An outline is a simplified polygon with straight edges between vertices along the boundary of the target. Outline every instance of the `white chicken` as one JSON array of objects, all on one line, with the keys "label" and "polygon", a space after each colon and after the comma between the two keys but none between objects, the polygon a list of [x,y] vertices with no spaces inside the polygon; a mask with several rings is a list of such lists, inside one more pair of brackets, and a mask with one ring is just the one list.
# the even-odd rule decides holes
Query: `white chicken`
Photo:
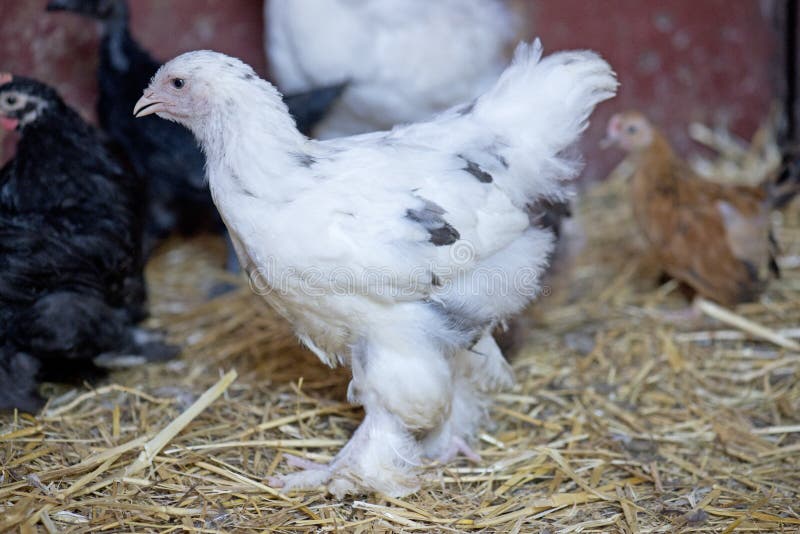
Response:
[{"label": "white chicken", "polygon": [[163,65],[134,109],[136,116],[153,114],[182,123],[195,133],[207,156],[207,174],[213,199],[229,229],[243,265],[259,283],[265,299],[291,322],[301,340],[327,364],[352,367],[348,399],[365,407],[365,418],[351,439],[328,466],[299,462],[305,469],[274,481],[288,489],[324,484],[337,496],[367,489],[397,496],[417,490],[422,457],[450,460],[459,452],[475,458],[468,446],[487,410],[487,394],[512,384],[512,372],[490,334],[493,326],[522,308],[534,295],[552,247],[552,234],[529,219],[525,206],[544,198],[562,199],[581,166],[573,147],[595,106],[614,95],[617,82],[609,64],[590,51],[560,52],[542,59],[541,44],[519,45],[512,63],[486,95],[425,122],[376,133],[325,141],[310,140],[298,132],[276,89],[239,60],[211,51],[188,52]]},{"label": "white chicken", "polygon": [[348,82],[347,89],[326,120],[315,129],[315,135],[324,139],[388,129],[397,124],[424,120],[457,104],[469,101],[481,94],[494,82],[507,64],[516,33],[516,18],[503,0],[266,0],[265,7],[266,49],[274,79],[282,92],[304,91],[318,86]]}]

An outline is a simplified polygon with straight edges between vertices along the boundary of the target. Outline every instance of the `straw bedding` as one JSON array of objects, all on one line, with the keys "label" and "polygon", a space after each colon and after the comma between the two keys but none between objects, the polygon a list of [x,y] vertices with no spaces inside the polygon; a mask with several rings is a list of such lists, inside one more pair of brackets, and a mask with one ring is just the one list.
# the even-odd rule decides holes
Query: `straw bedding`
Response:
[{"label": "straw bedding", "polygon": [[[283,495],[265,485],[268,475],[282,470],[285,453],[327,461],[346,440],[364,414],[344,401],[348,374],[327,369],[297,344],[289,329],[241,281],[220,271],[224,245],[210,238],[168,242],[149,267],[153,324],[187,346],[181,360],[113,374],[108,381],[76,389],[53,386],[53,399],[41,415],[0,415],[0,531],[93,532],[243,532],[261,530],[284,532],[466,532],[800,532],[800,288],[800,203],[779,217],[784,277],[772,283],[761,302],[736,308],[734,320],[748,319],[768,329],[771,341],[708,308],[703,322],[677,326],[660,321],[654,311],[686,305],[673,282],[659,283],[657,272],[640,254],[625,195],[625,164],[609,181],[587,192],[580,200],[570,240],[543,299],[524,317],[524,341],[512,360],[518,381],[514,390],[497,396],[492,413],[494,424],[479,436],[483,463],[426,467],[426,483],[419,493],[401,500],[372,495],[339,502],[317,491]],[[772,162],[763,142],[748,152],[700,127],[693,132],[723,152],[705,164],[743,180]],[[208,302],[203,295],[227,282],[238,289]]]}]

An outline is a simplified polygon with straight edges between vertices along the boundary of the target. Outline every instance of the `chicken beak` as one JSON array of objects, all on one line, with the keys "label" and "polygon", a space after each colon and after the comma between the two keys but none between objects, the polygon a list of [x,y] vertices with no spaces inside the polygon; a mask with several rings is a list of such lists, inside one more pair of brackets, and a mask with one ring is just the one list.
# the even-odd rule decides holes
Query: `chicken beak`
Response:
[{"label": "chicken beak", "polygon": [[164,103],[153,99],[153,95],[151,92],[150,95],[145,94],[135,104],[133,111],[133,115],[138,118],[139,118],[156,113],[166,111],[166,107]]},{"label": "chicken beak", "polygon": [[621,115],[616,114],[610,118],[606,131],[606,137],[600,141],[599,145],[601,149],[607,149],[613,147],[618,143],[621,126]]},{"label": "chicken beak", "polygon": [[616,145],[617,141],[614,137],[608,136],[604,138],[599,142],[599,147],[603,150],[609,149],[610,148]]}]

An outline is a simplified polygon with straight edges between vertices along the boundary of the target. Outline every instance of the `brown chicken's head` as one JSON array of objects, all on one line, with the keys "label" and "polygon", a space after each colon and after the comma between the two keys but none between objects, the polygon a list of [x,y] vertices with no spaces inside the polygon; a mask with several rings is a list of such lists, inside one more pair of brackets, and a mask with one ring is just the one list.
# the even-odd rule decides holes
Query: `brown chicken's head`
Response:
[{"label": "brown chicken's head", "polygon": [[632,152],[642,150],[650,146],[654,138],[654,129],[650,122],[641,112],[635,111],[627,111],[622,113],[616,114],[610,119],[607,128],[607,137],[605,142],[608,146],[615,145],[627,151]]}]

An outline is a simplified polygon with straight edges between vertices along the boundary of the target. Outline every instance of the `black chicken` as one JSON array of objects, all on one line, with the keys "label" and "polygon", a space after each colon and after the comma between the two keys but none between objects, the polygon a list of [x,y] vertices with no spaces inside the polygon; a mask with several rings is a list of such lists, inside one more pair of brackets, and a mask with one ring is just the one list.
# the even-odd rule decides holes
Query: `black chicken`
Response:
[{"label": "black chicken", "polygon": [[[134,105],[160,65],[134,40],[129,31],[128,6],[126,0],[50,0],[46,8],[51,11],[70,11],[101,20],[104,32],[100,48],[98,113],[101,126],[126,153],[139,175],[148,181],[149,187],[144,249],[147,255],[158,241],[175,229],[183,233],[205,230],[224,232],[224,227],[205,184],[204,157],[191,133],[181,126],[155,117],[137,119],[131,114]],[[285,100],[301,131],[309,132],[336,100],[344,87],[339,85],[288,97]],[[235,255],[231,252],[229,266],[234,265]]]},{"label": "black chicken", "polygon": [[174,350],[160,342],[158,334],[135,327],[146,314],[141,245],[142,217],[142,183],[117,160],[103,144],[99,133],[63,102],[53,89],[36,81],[0,73],[0,126],[20,133],[15,157],[0,170],[0,409],[18,408],[33,411],[43,403],[36,390],[38,381],[88,376],[98,370],[96,363],[107,365],[117,358],[135,356],[138,360],[161,359],[174,355]]}]

